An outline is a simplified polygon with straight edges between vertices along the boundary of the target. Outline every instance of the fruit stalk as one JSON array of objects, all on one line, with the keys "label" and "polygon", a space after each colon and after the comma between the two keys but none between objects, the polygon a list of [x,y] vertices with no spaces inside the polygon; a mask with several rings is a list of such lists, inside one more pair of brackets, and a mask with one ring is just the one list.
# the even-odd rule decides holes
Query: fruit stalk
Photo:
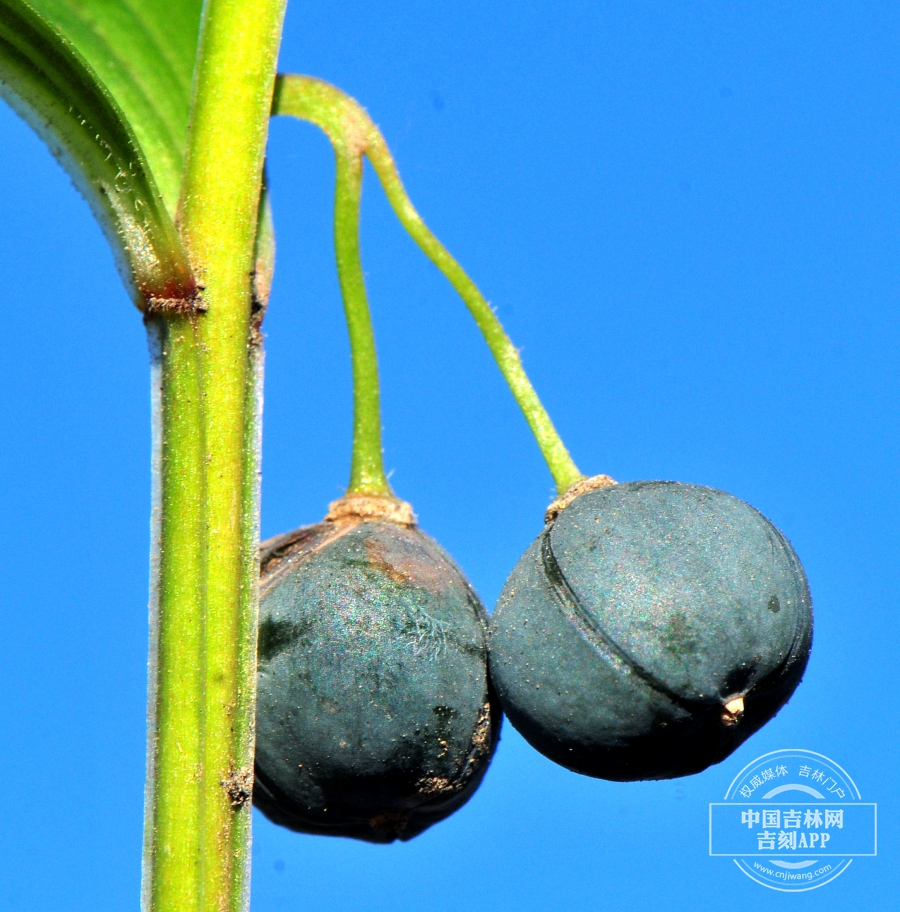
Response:
[{"label": "fruit stalk", "polygon": [[253,299],[254,254],[265,142],[285,0],[208,0],[204,8],[179,226],[201,293],[201,305],[187,313],[164,313],[150,319],[151,339],[156,340],[157,418],[155,550],[147,808],[145,832],[144,907],[155,912],[218,912],[245,909],[248,903],[257,594],[258,467],[260,354]]},{"label": "fruit stalk", "polygon": [[525,372],[518,349],[513,344],[493,310],[469,276],[425,224],[409,199],[385,140],[363,107],[336,87],[313,77],[280,74],[273,99],[273,114],[293,116],[314,123],[327,134],[340,158],[339,148],[360,158],[364,154],[372,164],[392,208],[401,223],[425,254],[445,276],[463,300],[481,332],[505,380],[525,417],[552,474],[559,495],[583,477],[565,446]]},{"label": "fruit stalk", "polygon": [[351,143],[337,142],[334,146],[336,165],[334,236],[337,268],[350,341],[353,372],[354,418],[351,472],[348,494],[392,496],[392,491],[384,471],[380,405],[380,389],[375,341],[360,255],[359,220],[363,172],[362,156]]}]

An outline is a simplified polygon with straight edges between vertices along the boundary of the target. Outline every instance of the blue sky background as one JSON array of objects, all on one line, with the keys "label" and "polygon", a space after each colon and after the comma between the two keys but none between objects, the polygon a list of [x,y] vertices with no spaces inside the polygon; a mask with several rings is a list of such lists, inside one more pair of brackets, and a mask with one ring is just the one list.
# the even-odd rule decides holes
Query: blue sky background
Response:
[{"label": "blue sky background", "polygon": [[[808,570],[816,611],[815,644],[806,679],[782,714],[725,762],[695,777],[659,783],[614,784],[570,774],[533,752],[508,724],[486,782],[464,810],[407,845],[384,847],[291,834],[255,817],[253,910],[397,910],[718,910],[894,908],[900,884],[897,813],[900,783],[897,701],[898,344],[900,336],[900,8],[890,3],[656,2],[292,2],[287,19],[281,68],[333,80],[365,104],[391,144],[415,205],[495,305],[580,467],[624,480],[670,479],[721,487],[757,506],[789,536]],[[148,361],[144,333],[86,205],[32,132],[6,109],[0,111],[0,303],[6,316],[0,371],[0,695],[3,825],[0,829],[0,910],[122,910],[138,904],[144,767],[150,435]],[[456,557],[490,607],[516,559],[540,529],[552,483],[528,431],[459,300],[396,224],[370,173],[364,202],[363,251],[382,362],[386,457],[397,493],[414,503],[423,526]],[[347,482],[350,438],[350,368],[329,238],[333,168],[328,142],[308,125],[278,120],[271,133],[270,172],[279,248],[276,281],[268,317],[262,527],[266,536],[318,519]],[[786,746],[819,751],[842,765],[879,810],[879,858],[858,860],[838,881],[810,893],[782,896],[749,881],[728,859],[707,857],[707,810],[746,762]]]}]

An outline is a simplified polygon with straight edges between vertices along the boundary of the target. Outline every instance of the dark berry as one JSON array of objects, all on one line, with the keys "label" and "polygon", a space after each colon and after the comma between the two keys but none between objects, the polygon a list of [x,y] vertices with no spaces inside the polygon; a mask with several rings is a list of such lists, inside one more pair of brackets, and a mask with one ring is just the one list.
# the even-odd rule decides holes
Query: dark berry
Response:
[{"label": "dark berry", "polygon": [[616,780],[659,779],[693,774],[725,758],[780,710],[798,684],[806,666],[812,639],[812,604],[805,575],[793,548],[777,528],[756,510],[733,496],[710,488],[669,482],[636,482],[603,487],[581,494],[554,516],[515,567],[502,592],[491,622],[490,665],[492,679],[509,720],[535,748],[563,766],[583,774]]},{"label": "dark berry", "polygon": [[498,735],[500,712],[492,705],[486,669],[486,614],[476,594],[448,554],[415,526],[351,515],[307,527],[265,543],[262,550],[255,804],[273,821],[300,832],[349,836],[373,842],[408,840],[455,811],[471,797],[487,769]]}]

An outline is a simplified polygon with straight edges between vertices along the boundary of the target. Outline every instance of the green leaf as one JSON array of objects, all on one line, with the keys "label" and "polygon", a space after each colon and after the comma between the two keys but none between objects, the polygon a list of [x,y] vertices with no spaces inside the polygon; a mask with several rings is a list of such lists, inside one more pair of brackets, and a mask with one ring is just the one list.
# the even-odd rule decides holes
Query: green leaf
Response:
[{"label": "green leaf", "polygon": [[169,211],[174,216],[179,197],[186,146],[193,74],[198,44],[202,0],[30,0],[31,6],[57,28],[74,46],[93,69],[121,109],[134,132]]},{"label": "green leaf", "polygon": [[[165,82],[187,91],[188,52],[176,42],[172,45],[172,68],[161,53],[151,53],[150,23],[160,24],[162,17],[141,16],[131,42],[111,51],[125,27],[128,3],[99,2],[63,4],[55,0],[42,0],[41,5],[55,17],[52,23],[21,0],[0,0],[0,94],[30,123],[69,172],[97,215],[118,255],[123,275],[136,293],[136,302],[141,309],[189,309],[194,306],[195,289],[186,255],[171,216],[177,202],[187,125],[187,105],[175,91],[165,96]],[[173,10],[171,17],[174,23],[184,19],[184,10]],[[115,98],[100,72],[101,68],[118,94]],[[69,29],[77,38],[78,46],[62,34]],[[162,176],[168,199],[160,192],[158,174]],[[79,18],[78,9],[90,7],[90,13]],[[158,5],[148,1],[143,9],[151,10]],[[189,29],[174,30],[184,38]],[[124,66],[131,48],[130,67]],[[98,69],[86,59],[89,52]]]}]

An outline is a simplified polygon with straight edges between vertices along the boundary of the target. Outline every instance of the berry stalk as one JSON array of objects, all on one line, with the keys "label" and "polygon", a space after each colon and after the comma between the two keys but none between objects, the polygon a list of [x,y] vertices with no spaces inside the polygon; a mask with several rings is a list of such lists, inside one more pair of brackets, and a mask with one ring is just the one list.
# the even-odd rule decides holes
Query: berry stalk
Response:
[{"label": "berry stalk", "polygon": [[525,372],[518,349],[513,344],[496,315],[473,281],[426,225],[409,199],[390,151],[383,137],[363,107],[336,87],[315,78],[295,75],[278,75],[273,102],[273,114],[293,116],[313,123],[326,133],[340,158],[337,149],[345,149],[360,162],[364,154],[371,162],[391,206],[401,223],[422,250],[448,280],[463,300],[481,332],[505,380],[525,417],[551,472],[559,495],[584,476],[576,466]]},{"label": "berry stalk", "polygon": [[391,497],[393,493],[384,471],[380,403],[380,388],[375,341],[360,255],[359,226],[363,170],[362,156],[350,143],[333,142],[336,164],[334,235],[337,269],[350,341],[353,375],[354,418],[351,472],[348,494],[377,495]]}]

